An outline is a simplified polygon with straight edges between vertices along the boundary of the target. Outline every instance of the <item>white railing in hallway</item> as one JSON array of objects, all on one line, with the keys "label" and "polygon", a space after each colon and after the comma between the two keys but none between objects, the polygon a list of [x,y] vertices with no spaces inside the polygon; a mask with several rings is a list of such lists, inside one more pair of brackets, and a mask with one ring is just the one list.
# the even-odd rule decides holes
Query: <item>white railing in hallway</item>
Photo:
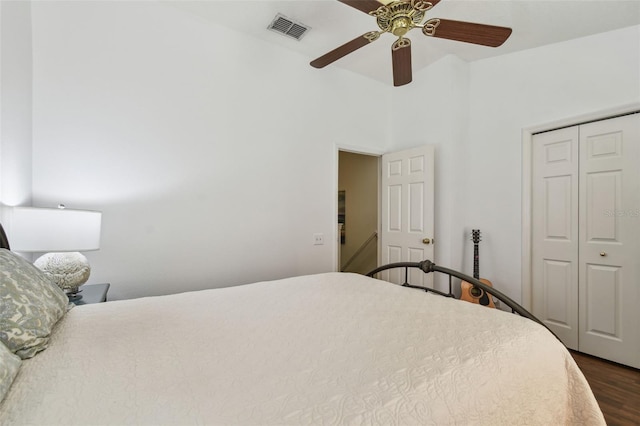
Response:
[{"label": "white railing in hallway", "polygon": [[345,272],[347,269],[353,262],[365,249],[372,241],[377,239],[378,234],[375,230],[365,241],[354,253],[347,261],[341,269],[341,272]]}]

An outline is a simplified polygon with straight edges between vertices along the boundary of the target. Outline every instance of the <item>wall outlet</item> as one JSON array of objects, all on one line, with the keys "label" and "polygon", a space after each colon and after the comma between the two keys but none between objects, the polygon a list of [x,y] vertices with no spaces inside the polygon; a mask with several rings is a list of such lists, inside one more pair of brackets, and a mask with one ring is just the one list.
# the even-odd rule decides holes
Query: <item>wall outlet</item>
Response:
[{"label": "wall outlet", "polygon": [[313,235],[313,244],[316,245],[324,245],[324,234],[320,233],[316,233],[314,234]]}]

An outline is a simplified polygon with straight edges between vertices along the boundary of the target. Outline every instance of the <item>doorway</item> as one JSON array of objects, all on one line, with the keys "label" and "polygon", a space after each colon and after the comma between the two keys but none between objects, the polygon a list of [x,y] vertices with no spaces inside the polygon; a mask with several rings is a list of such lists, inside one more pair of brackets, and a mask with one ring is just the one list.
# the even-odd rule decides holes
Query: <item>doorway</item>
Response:
[{"label": "doorway", "polygon": [[338,155],[338,233],[338,252],[339,270],[343,272],[352,272],[365,274],[378,266],[379,191],[379,182],[380,160],[379,156],[339,150]]},{"label": "doorway", "polygon": [[[337,271],[367,273],[381,264],[400,262],[417,262],[427,259],[434,260],[433,236],[434,232],[434,194],[435,190],[434,171],[435,152],[433,145],[424,145],[404,150],[377,154],[348,151],[337,149],[338,189],[336,196],[338,230]],[[411,271],[410,282],[428,287],[432,286],[432,274],[424,274],[418,271]],[[398,270],[383,274],[378,278],[398,284],[404,283],[405,276]]]}]

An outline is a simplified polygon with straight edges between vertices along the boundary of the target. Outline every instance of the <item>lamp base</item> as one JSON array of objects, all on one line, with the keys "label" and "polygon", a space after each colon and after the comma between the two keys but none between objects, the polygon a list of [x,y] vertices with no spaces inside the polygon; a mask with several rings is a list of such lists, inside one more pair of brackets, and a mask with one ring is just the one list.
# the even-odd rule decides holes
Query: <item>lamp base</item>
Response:
[{"label": "lamp base", "polygon": [[70,252],[66,253],[48,253],[38,258],[33,264],[40,269],[57,285],[68,294],[75,294],[79,293],[78,287],[86,283],[90,275],[90,266],[86,257],[80,253],[76,252]]},{"label": "lamp base", "polygon": [[67,290],[65,290],[65,293],[70,301],[76,301],[82,299],[83,295],[81,294],[80,294],[83,290],[77,287],[76,286],[75,290],[71,289]]}]

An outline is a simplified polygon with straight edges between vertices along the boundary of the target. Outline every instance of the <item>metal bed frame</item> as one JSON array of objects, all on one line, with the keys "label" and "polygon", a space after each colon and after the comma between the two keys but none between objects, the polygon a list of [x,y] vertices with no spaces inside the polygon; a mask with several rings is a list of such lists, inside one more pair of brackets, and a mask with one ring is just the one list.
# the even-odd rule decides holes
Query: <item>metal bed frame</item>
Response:
[{"label": "metal bed frame", "polygon": [[[552,331],[541,321],[519,304],[501,292],[494,288],[483,283],[475,278],[454,270],[444,267],[439,266],[429,260],[424,260],[420,262],[401,262],[384,265],[377,268],[366,274],[366,276],[374,278],[375,275],[384,271],[397,268],[404,268],[404,282],[402,286],[421,290],[437,294],[445,297],[456,298],[452,291],[452,278],[455,277],[467,282],[493,296],[511,309],[512,313],[516,313],[541,325],[545,328],[559,340],[558,336]],[[425,273],[440,272],[449,276],[448,285],[448,293],[431,288],[413,285],[408,283],[409,271],[410,268],[416,268]]]},{"label": "metal bed frame", "polygon": [[0,248],[4,248],[5,249],[10,250],[10,247],[8,239],[4,230],[2,226],[2,224],[0,224]]}]

